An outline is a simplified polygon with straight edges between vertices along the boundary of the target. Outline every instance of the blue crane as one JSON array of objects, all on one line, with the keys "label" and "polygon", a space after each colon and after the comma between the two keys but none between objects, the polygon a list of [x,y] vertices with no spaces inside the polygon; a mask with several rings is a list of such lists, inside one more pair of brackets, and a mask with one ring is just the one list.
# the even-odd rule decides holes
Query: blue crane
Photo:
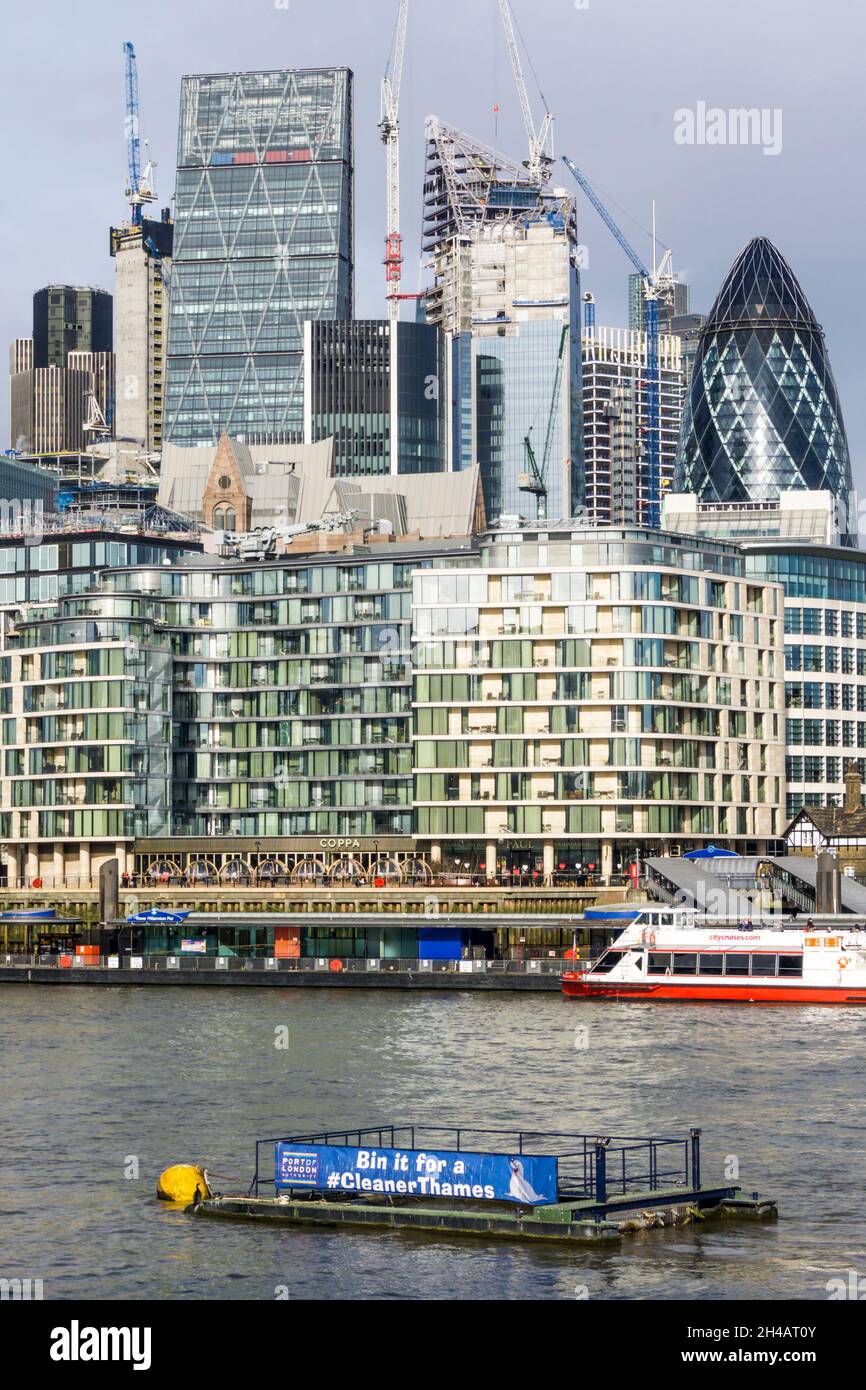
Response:
[{"label": "blue crane", "polygon": [[670,251],[666,252],[660,268],[651,273],[608,212],[583,174],[568,156],[562,155],[562,160],[573,176],[644,281],[645,309],[645,321],[647,340],[647,525],[658,528],[660,521],[660,421],[659,332],[658,310],[659,298],[669,290],[673,277],[665,268],[670,258]]},{"label": "blue crane", "polygon": [[153,172],[155,167],[149,160],[142,175],[140,159],[139,112],[139,98],[137,64],[134,47],[131,42],[124,42],[125,67],[126,116],[125,123],[128,169],[126,195],[129,200],[132,225],[140,225],[142,221],[142,205],[155,199]]},{"label": "blue crane", "polygon": [[141,204],[138,200],[140,182],[139,95],[136,56],[132,42],[125,42],[123,46],[125,58],[126,114],[125,126],[127,146],[128,180],[126,193],[130,201],[131,221],[136,225],[141,222],[142,214]]}]

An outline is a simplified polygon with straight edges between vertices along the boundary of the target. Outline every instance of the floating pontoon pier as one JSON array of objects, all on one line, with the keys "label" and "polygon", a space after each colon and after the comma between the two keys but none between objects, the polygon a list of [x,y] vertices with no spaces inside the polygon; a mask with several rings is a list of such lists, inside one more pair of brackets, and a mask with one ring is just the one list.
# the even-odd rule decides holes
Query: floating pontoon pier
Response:
[{"label": "floating pontoon pier", "polygon": [[737,1186],[702,1183],[699,1128],[678,1136],[605,1136],[555,1132],[480,1129],[473,1126],[388,1125],[258,1140],[254,1176],[247,1195],[210,1195],[186,1208],[195,1217],[267,1221],[287,1224],[383,1228],[518,1239],[561,1240],[594,1244],[619,1241],[622,1234],[652,1227],[729,1217],[765,1220],[777,1217],[776,1202],[754,1193],[746,1197]]}]

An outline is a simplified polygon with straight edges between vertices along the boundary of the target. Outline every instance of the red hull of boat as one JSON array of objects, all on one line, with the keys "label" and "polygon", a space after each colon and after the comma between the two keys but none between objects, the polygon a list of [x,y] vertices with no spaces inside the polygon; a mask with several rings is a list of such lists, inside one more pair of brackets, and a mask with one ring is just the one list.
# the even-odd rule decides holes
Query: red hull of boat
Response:
[{"label": "red hull of boat", "polygon": [[562,984],[563,992],[567,997],[690,1002],[740,1002],[782,1004],[831,1004],[866,1005],[866,989],[845,990],[844,986],[834,987],[795,986],[783,985],[775,987],[760,983],[723,985],[707,984],[673,984],[665,981],[630,984],[600,980],[591,984],[579,979],[564,978]]}]

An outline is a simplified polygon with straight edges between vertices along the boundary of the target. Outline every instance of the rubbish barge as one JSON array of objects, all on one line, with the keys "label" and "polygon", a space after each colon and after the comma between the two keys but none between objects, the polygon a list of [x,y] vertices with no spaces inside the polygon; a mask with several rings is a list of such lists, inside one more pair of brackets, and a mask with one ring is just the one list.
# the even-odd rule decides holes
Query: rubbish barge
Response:
[{"label": "rubbish barge", "polygon": [[[624,1235],[660,1226],[679,1226],[715,1219],[774,1220],[778,1214],[776,1201],[727,1183],[704,1183],[701,1172],[700,1128],[686,1134],[645,1137],[482,1129],[469,1126],[388,1125],[257,1140],[255,1174],[246,1194],[226,1195],[212,1192],[205,1168],[186,1169],[196,1189],[185,1211],[196,1219],[253,1220],[297,1226],[383,1229],[597,1245],[619,1242]],[[171,1196],[171,1183],[164,1183],[161,1195]]]}]

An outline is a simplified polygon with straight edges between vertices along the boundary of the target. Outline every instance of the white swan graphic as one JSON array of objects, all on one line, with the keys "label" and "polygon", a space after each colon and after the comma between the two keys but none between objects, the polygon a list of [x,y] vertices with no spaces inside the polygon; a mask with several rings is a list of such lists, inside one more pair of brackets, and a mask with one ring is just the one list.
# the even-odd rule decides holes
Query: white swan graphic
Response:
[{"label": "white swan graphic", "polygon": [[540,1194],[536,1193],[531,1184],[524,1176],[524,1164],[519,1158],[509,1158],[509,1166],[512,1174],[509,1186],[509,1195],[516,1200],[527,1203],[537,1203],[545,1200]]}]

